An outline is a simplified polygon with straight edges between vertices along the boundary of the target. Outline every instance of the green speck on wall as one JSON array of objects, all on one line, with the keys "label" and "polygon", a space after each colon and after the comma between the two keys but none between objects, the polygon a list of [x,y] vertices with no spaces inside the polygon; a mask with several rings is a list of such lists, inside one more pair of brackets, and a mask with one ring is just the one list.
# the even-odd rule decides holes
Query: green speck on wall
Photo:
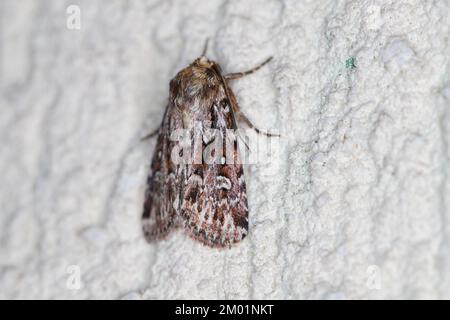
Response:
[{"label": "green speck on wall", "polygon": [[351,57],[347,59],[345,63],[346,67],[346,68],[351,70],[356,68],[355,61],[354,57]]}]

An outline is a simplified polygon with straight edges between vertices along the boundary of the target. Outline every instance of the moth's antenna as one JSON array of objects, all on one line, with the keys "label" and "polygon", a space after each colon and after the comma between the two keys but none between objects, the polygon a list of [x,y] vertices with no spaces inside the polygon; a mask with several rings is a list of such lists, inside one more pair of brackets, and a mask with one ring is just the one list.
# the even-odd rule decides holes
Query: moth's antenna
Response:
[{"label": "moth's antenna", "polygon": [[205,42],[204,48],[202,53],[201,56],[205,56],[208,46],[209,38],[207,38]]}]

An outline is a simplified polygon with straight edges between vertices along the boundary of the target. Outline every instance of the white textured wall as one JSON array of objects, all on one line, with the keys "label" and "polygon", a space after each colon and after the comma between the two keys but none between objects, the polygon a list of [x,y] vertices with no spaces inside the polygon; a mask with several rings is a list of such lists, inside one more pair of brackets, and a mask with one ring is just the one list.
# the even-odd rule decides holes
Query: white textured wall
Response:
[{"label": "white textured wall", "polygon": [[[25,1],[1,0],[0,5],[0,146],[0,298],[274,298],[278,299],[343,298],[450,298],[450,39],[450,1],[393,0],[389,1],[125,1]],[[250,236],[230,251],[206,248],[179,232],[158,244],[148,245],[142,237],[140,220],[146,176],[155,141],[139,142],[141,136],[155,128],[163,115],[170,77],[200,54],[205,38],[210,37],[210,56],[219,62],[226,72],[247,69],[271,55],[275,58],[266,68],[232,85],[244,111],[261,128],[278,128],[285,133],[281,151],[272,164],[246,167],[250,212]],[[81,30],[66,29],[66,7],[76,3],[81,9]],[[80,266],[82,287],[75,291],[67,268],[72,265]]]}]

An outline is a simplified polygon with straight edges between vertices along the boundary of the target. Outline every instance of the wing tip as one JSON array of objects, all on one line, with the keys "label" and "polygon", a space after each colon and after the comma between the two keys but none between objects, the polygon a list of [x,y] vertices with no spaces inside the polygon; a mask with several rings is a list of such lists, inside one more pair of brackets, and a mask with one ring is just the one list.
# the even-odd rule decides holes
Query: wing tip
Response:
[{"label": "wing tip", "polygon": [[207,235],[204,229],[197,230],[189,228],[186,228],[186,233],[193,239],[199,242],[208,247],[221,249],[224,248],[230,248],[238,244],[247,237],[248,230],[242,228],[242,231],[236,234],[236,233],[232,236],[219,237],[215,238]]},{"label": "wing tip", "polygon": [[152,243],[159,240],[165,239],[171,232],[175,227],[174,223],[169,223],[162,225],[157,226],[154,222],[152,223],[151,219],[147,217],[143,217],[142,220],[142,230],[145,238],[148,243]]}]

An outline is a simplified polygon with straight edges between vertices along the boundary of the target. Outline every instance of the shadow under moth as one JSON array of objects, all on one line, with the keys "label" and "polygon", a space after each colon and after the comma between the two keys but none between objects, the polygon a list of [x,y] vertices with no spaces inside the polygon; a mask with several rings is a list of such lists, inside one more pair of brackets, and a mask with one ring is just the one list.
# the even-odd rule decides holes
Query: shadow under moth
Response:
[{"label": "shadow under moth", "polygon": [[[248,232],[248,206],[243,167],[240,157],[236,135],[228,133],[237,129],[236,118],[240,119],[257,132],[271,137],[271,134],[259,131],[240,110],[235,96],[229,86],[229,81],[253,73],[271,60],[270,58],[248,71],[223,75],[219,65],[205,57],[206,45],[202,55],[187,67],[180,71],[170,82],[170,92],[168,104],[160,128],[145,138],[158,134],[156,146],[152,160],[150,174],[148,178],[142,219],[144,235],[147,241],[151,242],[165,237],[173,229],[181,227],[193,238],[210,247],[229,247],[245,238]],[[220,147],[211,148],[213,144]]]}]

